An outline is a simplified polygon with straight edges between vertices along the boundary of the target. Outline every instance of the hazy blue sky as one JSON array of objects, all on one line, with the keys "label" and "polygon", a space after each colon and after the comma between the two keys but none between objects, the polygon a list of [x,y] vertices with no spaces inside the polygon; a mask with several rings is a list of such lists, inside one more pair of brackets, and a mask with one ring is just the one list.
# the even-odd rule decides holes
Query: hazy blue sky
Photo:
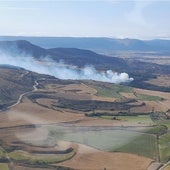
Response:
[{"label": "hazy blue sky", "polygon": [[123,38],[127,37],[132,38],[148,39],[159,38],[170,38],[170,1],[150,1],[148,0],[144,1],[140,0],[130,1],[110,1],[112,0],[94,1],[93,0],[85,1],[81,0],[77,1],[56,1],[34,0],[26,1],[22,0],[14,1],[7,1],[0,0],[0,35],[11,35],[44,36],[79,36],[112,37]]}]

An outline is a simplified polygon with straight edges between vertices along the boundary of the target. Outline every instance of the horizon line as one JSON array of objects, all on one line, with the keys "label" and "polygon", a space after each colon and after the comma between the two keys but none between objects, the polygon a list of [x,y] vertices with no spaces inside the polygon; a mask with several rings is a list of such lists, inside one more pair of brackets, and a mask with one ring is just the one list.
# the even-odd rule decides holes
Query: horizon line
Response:
[{"label": "horizon line", "polygon": [[30,37],[35,38],[99,38],[114,39],[120,39],[124,40],[122,39],[138,40],[170,40],[170,38],[162,38],[164,37],[160,38],[137,38],[123,37],[125,38],[117,37],[101,36],[56,36],[40,35],[0,35],[0,37],[26,37],[30,38],[28,37],[32,38]]}]

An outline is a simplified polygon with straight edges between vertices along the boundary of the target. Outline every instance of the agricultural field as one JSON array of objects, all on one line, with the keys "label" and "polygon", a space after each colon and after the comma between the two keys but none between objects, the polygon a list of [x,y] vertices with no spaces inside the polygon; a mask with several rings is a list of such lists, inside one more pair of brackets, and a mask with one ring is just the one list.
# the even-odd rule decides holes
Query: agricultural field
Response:
[{"label": "agricultural field", "polygon": [[162,162],[167,162],[170,158],[170,134],[168,133],[163,135],[159,138],[160,157]]},{"label": "agricultural field", "polygon": [[142,94],[137,94],[137,98],[138,100],[147,101],[160,101],[164,99],[160,97],[158,96],[154,96],[148,95],[144,94],[146,95]]},{"label": "agricultural field", "polygon": [[121,99],[122,98],[126,98],[128,95],[133,97],[139,100],[146,101],[160,101],[164,99],[158,96],[145,94],[142,94],[138,93],[132,88],[127,86],[121,85],[102,85],[95,83],[90,83],[92,84],[88,84],[93,88],[97,90],[97,91],[96,95],[101,96]]},{"label": "agricultural field", "polygon": [[161,75],[159,76],[158,76],[154,79],[149,79],[151,80],[145,82],[152,84],[155,84],[159,86],[169,87],[170,85],[170,77],[169,76]]},{"label": "agricultural field", "polygon": [[92,84],[94,83],[88,84],[91,85],[89,86],[97,90],[97,95],[100,96],[106,97],[117,98],[121,98],[124,97],[120,94],[123,93],[133,93],[133,89],[131,87],[120,85],[111,85],[107,86],[103,85],[100,85],[96,83]]},{"label": "agricultural field", "polygon": [[3,149],[0,149],[0,160],[2,160],[6,159],[6,155]]},{"label": "agricultural field", "polygon": [[74,156],[75,152],[73,151],[67,154],[46,154],[48,155],[42,154],[31,154],[27,152],[22,151],[18,150],[20,151],[15,151],[8,154],[11,160],[15,162],[20,162],[31,165],[46,165],[62,162],[72,158]]},{"label": "agricultural field", "polygon": [[153,125],[154,123],[151,118],[150,115],[139,115],[135,116],[100,116],[101,118],[114,120],[114,119],[119,121],[132,123],[135,124],[142,124],[149,125]]},{"label": "agricultural field", "polygon": [[168,165],[162,170],[170,170],[170,165]]},{"label": "agricultural field", "polygon": [[[1,167],[10,169],[11,168],[19,170],[42,169],[53,169],[60,168],[63,170],[70,168],[76,169],[76,163],[79,162],[77,168],[82,170],[84,165],[88,165],[88,169],[110,169],[114,163],[115,167],[121,166],[121,170],[131,170],[146,170],[152,162],[160,162],[164,163],[168,161],[170,157],[169,147],[170,135],[169,137],[170,122],[168,118],[168,112],[170,101],[170,94],[163,92],[158,92],[134,88],[123,85],[115,85],[110,83],[106,83],[91,81],[83,81],[61,80],[48,77],[42,79],[42,74],[33,84],[33,88],[30,81],[30,91],[23,90],[24,94],[22,93],[19,100],[10,107],[1,111],[0,118],[0,145],[1,143],[0,153]],[[21,71],[22,76],[30,75],[30,73]],[[35,80],[37,75],[33,75]],[[94,166],[94,161],[98,163]],[[124,163],[122,166],[122,160]]]},{"label": "agricultural field", "polygon": [[0,163],[0,169],[3,170],[9,170],[8,164],[4,163]]},{"label": "agricultural field", "polygon": [[112,150],[114,148],[118,148],[134,139],[135,137],[139,135],[138,133],[118,130],[113,130],[95,131],[91,131],[85,130],[82,134],[82,131],[77,129],[77,132],[73,132],[75,131],[69,133],[69,132],[66,133],[61,136],[57,136],[55,137],[59,140],[63,140],[70,141],[78,143],[82,143],[92,147],[95,148],[108,151]]},{"label": "agricultural field", "polygon": [[140,155],[151,158],[155,160],[158,160],[158,148],[156,138],[154,135],[146,134],[141,134],[141,135],[137,137],[127,144],[115,150],[113,148],[113,151],[115,151],[131,153],[135,154]]}]

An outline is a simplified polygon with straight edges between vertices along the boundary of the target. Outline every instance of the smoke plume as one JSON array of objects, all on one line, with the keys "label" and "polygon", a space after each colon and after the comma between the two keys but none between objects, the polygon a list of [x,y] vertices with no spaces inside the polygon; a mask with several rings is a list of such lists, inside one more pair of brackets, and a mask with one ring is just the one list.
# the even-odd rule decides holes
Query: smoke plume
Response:
[{"label": "smoke plume", "polygon": [[43,59],[43,61],[38,61],[31,57],[27,54],[21,54],[18,56],[14,56],[4,53],[0,52],[0,64],[7,64],[16,66],[24,68],[31,71],[38,72],[36,73],[48,74],[56,77],[57,78],[64,79],[83,80],[81,79],[92,80],[115,83],[122,83],[129,82],[133,80],[133,78],[130,78],[128,74],[126,73],[117,73],[110,70],[105,71],[101,72],[97,71],[93,66],[86,66],[82,69],[78,68],[75,66],[67,65],[62,62],[58,62],[58,63],[47,57],[48,58]]}]

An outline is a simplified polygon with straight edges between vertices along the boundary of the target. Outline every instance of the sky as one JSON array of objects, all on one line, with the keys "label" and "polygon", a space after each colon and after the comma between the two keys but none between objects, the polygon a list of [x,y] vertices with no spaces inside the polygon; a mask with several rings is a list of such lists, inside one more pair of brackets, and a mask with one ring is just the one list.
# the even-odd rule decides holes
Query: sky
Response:
[{"label": "sky", "polygon": [[111,0],[86,0],[88,1],[80,0],[75,1],[73,0],[65,0],[59,1],[55,0],[51,1],[41,0],[32,0],[28,1],[22,0],[15,0],[11,1],[5,0],[0,0],[0,35],[27,36],[48,36],[81,37],[101,37],[124,38],[151,39],[155,39],[159,38],[166,39],[170,39],[170,0],[165,1],[161,0],[160,1],[152,0],[134,0],[130,1],[126,0],[125,1],[121,0],[117,1]]}]

